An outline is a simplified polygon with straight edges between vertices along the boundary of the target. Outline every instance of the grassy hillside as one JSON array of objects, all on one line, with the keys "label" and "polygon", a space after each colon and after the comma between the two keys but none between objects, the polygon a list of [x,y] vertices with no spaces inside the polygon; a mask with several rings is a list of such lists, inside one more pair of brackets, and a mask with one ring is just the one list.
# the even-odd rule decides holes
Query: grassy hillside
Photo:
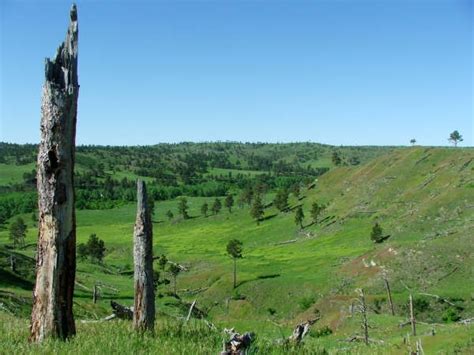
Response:
[{"label": "grassy hillside", "polygon": [[[317,179],[316,184],[302,190],[300,200],[290,195],[290,212],[282,213],[270,204],[274,195],[271,191],[265,195],[265,220],[258,226],[250,216],[248,207],[234,208],[232,213],[223,210],[216,216],[201,217],[200,208],[203,202],[213,203],[214,197],[188,197],[191,219],[182,221],[178,216],[170,221],[164,215],[169,209],[177,216],[177,200],[156,202],[154,222],[154,253],[186,266],[188,270],[178,276],[178,299],[170,295],[171,285],[159,285],[157,303],[162,330],[158,338],[144,338],[150,349],[157,349],[159,343],[169,344],[175,353],[192,351],[185,335],[198,342],[194,351],[215,353],[219,350],[221,335],[202,329],[198,322],[176,332],[163,330],[180,328],[175,318],[185,314],[189,303],[196,299],[198,307],[207,313],[207,318],[219,327],[235,327],[240,331],[256,331],[261,353],[269,353],[268,346],[272,339],[288,336],[299,321],[321,316],[311,335],[306,339],[305,349],[314,353],[324,348],[331,352],[341,348],[365,354],[364,346],[343,341],[349,337],[360,333],[359,315],[350,313],[350,306],[356,296],[355,288],[364,288],[370,308],[371,338],[385,341],[383,345],[372,345],[371,352],[405,353],[414,347],[414,338],[404,345],[403,338],[410,331],[397,325],[407,319],[407,299],[410,292],[414,295],[420,335],[426,353],[458,350],[467,353],[474,343],[472,327],[456,324],[453,320],[473,317],[474,251],[474,149],[416,148],[393,150],[361,165],[335,168]],[[77,212],[78,243],[85,242],[92,232],[105,241],[107,249],[104,266],[81,260],[78,265],[75,310],[78,318],[93,319],[110,314],[109,301],[113,299],[130,306],[133,300],[131,239],[136,205],[128,204],[117,208],[102,210],[81,210]],[[0,280],[0,302],[5,312],[0,314],[5,322],[17,322],[18,330],[10,337],[0,337],[8,350],[20,345],[26,352],[35,350],[25,342],[27,320],[13,319],[7,313],[27,316],[31,293],[31,268],[36,232],[30,214],[24,214],[29,226],[27,242],[33,244],[18,251],[21,262],[17,273],[8,272],[8,230],[0,231],[0,266],[3,274]],[[113,350],[122,337],[128,337],[126,323],[81,324],[78,338],[71,344],[50,343],[46,349],[93,352],[94,343],[85,341],[87,334],[104,334],[103,350]],[[244,243],[244,258],[238,261],[238,288],[232,289],[232,261],[225,254],[226,243],[235,237]],[[390,316],[381,272],[387,273],[394,296],[396,315]],[[323,203],[327,206],[319,223],[312,223],[308,213],[313,202]],[[369,238],[374,222],[380,223],[387,240],[375,245]],[[294,209],[301,204],[306,216],[302,230],[294,223]],[[102,297],[96,306],[91,301],[92,286],[98,282],[102,285]],[[327,326],[333,331],[331,335],[318,337],[316,331]],[[128,350],[144,349],[131,338]],[[196,333],[206,338],[206,342],[193,338]]]}]

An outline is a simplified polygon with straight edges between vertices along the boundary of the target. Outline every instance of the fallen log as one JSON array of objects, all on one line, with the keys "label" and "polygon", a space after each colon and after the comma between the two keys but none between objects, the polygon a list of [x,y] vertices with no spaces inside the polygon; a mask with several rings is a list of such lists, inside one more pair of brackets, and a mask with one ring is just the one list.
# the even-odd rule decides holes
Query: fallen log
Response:
[{"label": "fallen log", "polygon": [[[344,340],[347,342],[366,342],[366,340],[365,336],[352,336]],[[368,339],[368,342],[371,343],[383,344],[384,342],[381,340],[372,339]]]},{"label": "fallen log", "polygon": [[[426,293],[420,293],[418,294],[423,295],[435,298],[439,301],[440,300],[452,306],[456,306],[456,305],[445,298],[442,297],[438,295]],[[455,268],[454,272],[456,270]]]},{"label": "fallen log", "polygon": [[132,320],[133,318],[134,307],[128,307],[121,305],[115,301],[111,301],[111,306],[116,317],[122,319]]},{"label": "fallen log", "polygon": [[196,303],[196,300],[194,300],[191,305],[189,309],[188,314],[185,321],[188,322],[190,318],[194,307]]}]

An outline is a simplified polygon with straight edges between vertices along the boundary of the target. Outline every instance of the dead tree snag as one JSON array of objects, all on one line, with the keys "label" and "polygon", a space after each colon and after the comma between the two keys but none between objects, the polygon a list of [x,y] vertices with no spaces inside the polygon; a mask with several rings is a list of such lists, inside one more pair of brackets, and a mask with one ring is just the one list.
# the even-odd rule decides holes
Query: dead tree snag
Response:
[{"label": "dead tree snag", "polygon": [[134,231],[134,272],[135,294],[134,304],[133,323],[134,329],[139,330],[153,330],[155,317],[155,302],[153,282],[153,255],[152,232],[151,212],[148,206],[147,201],[146,184],[142,181],[138,179],[137,186],[137,213]]},{"label": "dead tree snag", "polygon": [[58,48],[54,59],[45,59],[45,82],[43,87],[41,129],[41,137],[37,162],[37,179],[39,216],[38,227],[39,225],[36,267],[36,281],[33,296],[33,304],[30,331],[30,341],[39,342],[49,336],[64,339],[75,334],[75,326],[72,307],[76,266],[76,236],[73,175],[75,156],[75,141],[77,110],[77,102],[79,90],[77,71],[78,41],[77,6],[73,5],[70,12],[70,22],[65,41]]}]

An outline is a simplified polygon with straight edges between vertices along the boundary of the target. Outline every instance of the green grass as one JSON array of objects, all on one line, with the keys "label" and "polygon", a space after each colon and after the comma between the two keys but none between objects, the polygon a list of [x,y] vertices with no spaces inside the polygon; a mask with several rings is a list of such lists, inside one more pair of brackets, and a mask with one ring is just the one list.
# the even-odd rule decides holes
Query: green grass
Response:
[{"label": "green grass", "polygon": [[[405,306],[409,288],[416,298],[421,292],[462,299],[462,318],[472,317],[474,310],[472,299],[473,267],[474,190],[470,187],[473,177],[473,163],[465,164],[474,157],[474,149],[409,148],[397,150],[359,167],[336,168],[318,179],[315,189],[302,191],[303,200],[290,199],[290,208],[302,204],[306,215],[304,231],[300,231],[294,222],[294,212],[280,213],[272,207],[266,208],[265,215],[268,219],[257,225],[250,217],[248,207],[206,217],[200,216],[200,206],[205,202],[211,203],[215,198],[188,198],[191,219],[182,220],[179,216],[168,222],[165,213],[170,209],[177,217],[177,200],[156,203],[154,222],[154,255],[166,254],[171,259],[190,268],[178,276],[178,293],[186,303],[196,299],[199,307],[208,311],[209,317],[219,328],[234,327],[239,331],[256,331],[259,337],[260,348],[266,350],[273,339],[289,335],[295,324],[321,313],[321,319],[315,327],[330,326],[334,334],[321,338],[307,337],[307,351],[311,353],[323,348],[334,351],[342,346],[356,353],[366,353],[364,345],[344,343],[344,339],[360,331],[357,317],[349,318],[348,309],[358,287],[365,287],[370,307],[374,307],[376,299],[385,297],[381,274],[382,267],[388,270],[397,310],[397,317],[388,316],[386,302],[382,301],[381,315],[370,311],[369,318],[373,325],[372,337],[386,341],[384,345],[371,346],[370,352],[406,353],[412,345],[403,345],[403,338],[409,330],[397,327],[406,317]],[[113,298],[126,305],[133,304],[133,279],[118,272],[132,269],[132,239],[135,205],[126,205],[116,209],[95,211],[85,210],[77,211],[77,243],[84,243],[93,232],[106,242],[107,251],[105,267],[81,261],[78,265],[76,294],[75,312],[78,318],[93,319],[110,313],[109,301]],[[440,316],[445,306],[432,299],[432,314],[419,314],[420,319],[432,316],[439,320],[428,326],[420,325],[420,336],[426,352],[448,352],[456,348],[466,351],[473,344],[471,327],[441,323]],[[79,324],[78,336],[70,345],[57,342],[48,343],[42,350],[57,351],[94,352],[93,341],[87,341],[87,333],[113,333],[109,338],[104,338],[103,351],[110,351],[122,338],[130,338],[128,324],[120,323]],[[158,344],[168,344],[170,353],[216,353],[220,347],[221,334],[206,334],[203,341],[199,340],[193,345],[179,337],[146,337],[143,344],[159,353]],[[166,296],[157,299],[160,327],[174,329],[177,325],[171,316],[184,316],[185,311],[172,305],[175,299]],[[244,242],[244,258],[238,261],[238,288],[232,289],[232,262],[225,254],[226,242],[234,237]],[[0,337],[0,342],[8,342],[9,349],[15,344],[26,352],[35,350],[25,342],[26,320],[16,320],[20,329],[10,337]],[[310,225],[309,210],[314,201],[326,203],[328,206],[322,218],[335,216],[321,223]],[[369,238],[371,227],[377,220],[390,238],[382,244],[373,244]],[[19,288],[14,280],[0,283],[0,291],[11,292],[28,300],[32,291]],[[96,306],[91,303],[91,288],[96,281],[104,283],[102,298]],[[34,243],[37,234],[29,215],[25,215],[29,225],[27,243]],[[132,336],[123,349],[127,352],[144,350]],[[8,230],[0,231],[0,245],[8,243]],[[11,307],[19,302],[8,301],[0,293],[0,301]],[[21,253],[33,257],[34,249],[28,248]],[[158,293],[165,294],[170,286],[160,286]],[[436,336],[427,336],[432,326],[436,328]],[[270,202],[273,195],[266,195],[266,203]],[[277,313],[270,315],[268,308],[273,308]]]},{"label": "green grass", "polygon": [[33,163],[22,165],[4,164],[0,163],[0,186],[5,186],[12,185],[16,183],[21,183],[23,180],[23,173],[29,173],[35,169],[35,163]]}]

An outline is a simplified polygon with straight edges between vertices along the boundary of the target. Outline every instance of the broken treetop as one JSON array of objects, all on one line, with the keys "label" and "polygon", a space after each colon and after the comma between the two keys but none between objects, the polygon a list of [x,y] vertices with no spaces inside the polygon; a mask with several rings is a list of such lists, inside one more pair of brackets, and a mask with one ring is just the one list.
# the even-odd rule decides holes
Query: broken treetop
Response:
[{"label": "broken treetop", "polygon": [[46,58],[45,65],[45,72],[46,80],[53,85],[55,85],[69,93],[72,93],[73,88],[78,87],[77,66],[78,44],[78,33],[77,10],[75,3],[70,10],[70,22],[65,40],[58,48],[54,59]]}]

